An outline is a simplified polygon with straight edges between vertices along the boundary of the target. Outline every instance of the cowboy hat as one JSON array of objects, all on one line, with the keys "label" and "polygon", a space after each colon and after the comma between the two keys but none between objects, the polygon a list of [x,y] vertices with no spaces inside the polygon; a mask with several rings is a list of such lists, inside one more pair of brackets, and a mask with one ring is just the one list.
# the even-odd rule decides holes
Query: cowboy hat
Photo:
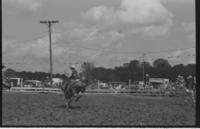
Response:
[{"label": "cowboy hat", "polygon": [[71,69],[75,69],[75,65],[71,65],[70,67]]}]

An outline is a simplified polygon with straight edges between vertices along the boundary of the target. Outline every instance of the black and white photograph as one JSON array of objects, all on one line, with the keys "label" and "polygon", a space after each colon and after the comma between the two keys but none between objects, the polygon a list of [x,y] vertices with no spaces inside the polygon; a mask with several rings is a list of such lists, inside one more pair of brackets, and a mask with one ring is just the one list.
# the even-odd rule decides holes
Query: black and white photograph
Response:
[{"label": "black and white photograph", "polygon": [[2,107],[2,127],[193,127],[197,126],[196,119],[196,38],[196,19],[195,0],[2,0],[2,81],[1,85]]}]

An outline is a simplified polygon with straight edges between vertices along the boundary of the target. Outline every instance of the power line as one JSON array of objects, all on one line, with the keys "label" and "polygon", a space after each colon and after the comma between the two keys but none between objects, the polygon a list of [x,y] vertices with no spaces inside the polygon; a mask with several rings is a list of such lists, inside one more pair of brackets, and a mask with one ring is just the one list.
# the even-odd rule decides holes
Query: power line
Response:
[{"label": "power line", "polygon": [[143,78],[143,86],[145,86],[145,59],[144,59],[146,55],[146,53],[143,53],[143,64],[142,62],[143,66],[143,74],[142,72]]},{"label": "power line", "polygon": [[180,50],[185,50],[194,48],[196,47],[189,47],[191,48],[187,48],[173,49],[169,49],[165,50],[157,51],[146,52],[147,54],[151,54],[162,53],[175,51]]},{"label": "power line", "polygon": [[[29,65],[35,64],[48,63],[46,62],[40,62],[42,61],[38,62],[34,61],[35,62],[5,62],[2,64],[8,64],[13,65],[17,64],[16,65],[20,64],[19,65],[23,64],[27,65],[31,64]],[[168,61],[172,60],[170,59],[175,59],[183,57],[195,57],[195,55],[193,54],[188,54],[190,55],[185,55],[175,56],[167,57]],[[133,59],[138,60],[140,60],[144,57],[139,57],[141,58],[126,59],[120,59],[122,58],[118,59],[113,59],[115,60],[111,59],[107,59],[110,61],[116,61],[120,62],[130,60],[135,60]],[[76,64],[77,62],[74,63],[70,62],[54,62],[56,63],[60,64],[58,63],[65,64]],[[147,58],[149,59],[146,58],[147,61],[151,60],[152,61],[157,59],[159,58]],[[159,57],[162,58],[164,57]]]},{"label": "power line", "polygon": [[[95,48],[83,46],[78,45],[80,46],[69,46],[72,47],[86,49],[92,50],[95,51],[99,51],[108,52],[114,54],[135,54],[140,55],[138,54],[143,54],[144,52],[140,51],[117,51],[109,49],[97,48]],[[169,52],[174,51],[181,50],[185,50],[193,48],[194,48],[196,47],[192,47],[188,48],[183,48],[177,49],[179,48],[175,49],[169,49],[157,51],[152,51],[146,52],[145,53],[149,55],[150,54],[156,54]],[[42,38],[45,36],[41,37],[42,36],[34,38],[33,39],[18,41],[19,42],[27,42],[35,40],[39,40],[37,39]],[[66,45],[73,45],[73,43],[69,43]],[[64,41],[66,40],[61,40],[61,42]]]},{"label": "power line", "polygon": [[[116,51],[109,49],[92,48],[90,47],[82,46],[78,45],[80,46],[73,46],[71,47],[79,48],[88,49],[97,51],[101,51],[113,53],[120,54],[139,54],[137,55],[142,54],[145,53],[141,51]],[[147,54],[151,54],[164,53],[174,51],[181,50],[185,50],[194,48],[196,47],[192,47],[188,48],[183,48],[177,49],[179,48],[175,49],[169,49],[157,51],[154,51],[144,52]],[[71,43],[69,44],[67,45],[69,45],[73,44]]]}]

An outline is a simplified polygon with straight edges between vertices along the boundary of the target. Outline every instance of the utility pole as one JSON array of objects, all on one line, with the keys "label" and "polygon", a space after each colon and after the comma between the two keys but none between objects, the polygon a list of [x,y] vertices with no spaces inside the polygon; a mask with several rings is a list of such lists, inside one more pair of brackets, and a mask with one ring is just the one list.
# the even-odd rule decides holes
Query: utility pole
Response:
[{"label": "utility pole", "polygon": [[53,23],[57,23],[60,21],[56,20],[51,20],[53,21],[40,21],[40,23],[44,24],[48,24],[49,32],[49,44],[50,58],[50,79],[51,87],[53,82],[53,80],[52,82],[53,74],[53,69],[52,56],[52,51],[51,38],[51,26]]},{"label": "utility pole", "polygon": [[145,63],[144,65],[145,61],[144,58],[146,54],[144,52],[143,54],[143,75],[142,73],[143,77],[143,86],[145,86],[145,65],[144,67]]}]

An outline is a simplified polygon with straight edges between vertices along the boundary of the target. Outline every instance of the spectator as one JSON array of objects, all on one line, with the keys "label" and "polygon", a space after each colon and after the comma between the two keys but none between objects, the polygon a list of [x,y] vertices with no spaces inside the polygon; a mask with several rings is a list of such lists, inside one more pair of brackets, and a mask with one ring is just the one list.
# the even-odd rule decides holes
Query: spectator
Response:
[{"label": "spectator", "polygon": [[186,83],[186,88],[190,90],[194,89],[194,80],[190,74],[187,78]]}]

